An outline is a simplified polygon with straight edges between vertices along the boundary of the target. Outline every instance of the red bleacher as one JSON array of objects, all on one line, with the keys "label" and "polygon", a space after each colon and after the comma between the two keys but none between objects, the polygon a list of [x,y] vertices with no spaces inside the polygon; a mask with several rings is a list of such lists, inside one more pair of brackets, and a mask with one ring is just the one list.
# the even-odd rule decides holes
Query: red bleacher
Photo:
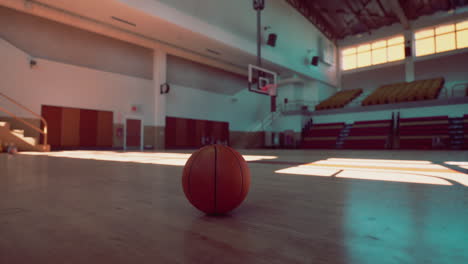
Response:
[{"label": "red bleacher", "polygon": [[400,149],[428,149],[448,146],[449,142],[449,121],[448,116],[435,116],[437,117],[413,118],[406,118],[400,119],[399,128]]},{"label": "red bleacher", "polygon": [[304,131],[303,140],[302,144],[304,148],[335,148],[337,139],[339,135],[345,124],[346,123],[327,123],[323,124],[313,124],[308,130]]},{"label": "red bleacher", "polygon": [[346,138],[344,142],[343,148],[350,149],[383,149],[389,147],[390,136],[392,132],[392,120],[376,120],[372,121],[363,121],[355,122],[351,128],[349,135]]}]

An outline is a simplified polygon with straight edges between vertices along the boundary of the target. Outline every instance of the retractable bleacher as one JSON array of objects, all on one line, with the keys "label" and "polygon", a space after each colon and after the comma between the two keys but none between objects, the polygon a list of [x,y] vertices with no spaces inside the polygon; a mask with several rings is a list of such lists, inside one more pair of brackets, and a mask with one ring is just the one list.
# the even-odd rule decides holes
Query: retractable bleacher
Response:
[{"label": "retractable bleacher", "polygon": [[395,103],[415,101],[426,100],[432,100],[437,98],[444,84],[444,78],[441,77],[432,79],[415,81],[407,83],[407,82],[384,85],[378,88],[366,98],[362,102],[363,106]]},{"label": "retractable bleacher", "polygon": [[344,121],[343,123],[335,123],[315,124],[311,125],[310,128],[304,131],[303,142],[302,144],[304,148],[336,148],[336,142],[341,131],[345,125]]},{"label": "retractable bleacher", "polygon": [[355,122],[352,126],[349,133],[344,142],[343,148],[348,149],[383,149],[388,148],[390,143],[392,131],[392,120],[375,120],[373,121],[363,121]]},{"label": "retractable bleacher", "polygon": [[450,136],[449,135],[449,120],[448,116],[433,116],[435,117],[413,118],[402,118],[399,122],[399,144],[401,149],[424,149],[441,148],[449,145]]},{"label": "retractable bleacher", "polygon": [[315,107],[316,110],[322,110],[331,109],[342,108],[357,97],[363,92],[362,89],[354,89],[350,90],[346,90],[338,92],[327,99],[323,101],[317,105]]}]

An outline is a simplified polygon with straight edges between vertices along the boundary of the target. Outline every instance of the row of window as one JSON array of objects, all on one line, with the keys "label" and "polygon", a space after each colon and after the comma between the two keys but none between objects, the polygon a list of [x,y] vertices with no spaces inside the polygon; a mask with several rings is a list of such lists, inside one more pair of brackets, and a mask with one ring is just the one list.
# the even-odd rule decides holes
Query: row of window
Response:
[{"label": "row of window", "polygon": [[[342,50],[342,69],[347,70],[385,63],[404,59],[405,55],[404,39],[403,35],[399,35],[390,38],[347,48]],[[414,35],[415,53],[416,56],[421,56],[458,49],[468,48],[468,20],[461,22],[447,25],[443,25],[428,29],[416,31]]]}]

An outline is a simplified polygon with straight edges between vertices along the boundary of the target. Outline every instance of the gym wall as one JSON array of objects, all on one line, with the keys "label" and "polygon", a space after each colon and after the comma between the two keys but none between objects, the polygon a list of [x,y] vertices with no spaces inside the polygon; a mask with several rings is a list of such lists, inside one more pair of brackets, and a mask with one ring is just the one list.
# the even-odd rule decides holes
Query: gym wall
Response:
[{"label": "gym wall", "polygon": [[[41,113],[42,105],[88,109],[113,112],[114,132],[123,126],[123,118],[133,115],[143,119],[145,127],[145,144],[152,145],[154,140],[153,126],[154,120],[154,87],[152,79],[153,54],[151,50],[36,17],[0,7],[0,57],[7,62],[0,65],[0,91],[18,101],[37,113]],[[15,114],[36,124],[40,124],[38,119],[2,99],[1,103]],[[12,128],[26,129],[26,135],[39,138],[39,134],[26,127],[12,121]],[[113,147],[121,147],[124,141],[114,136]],[[141,112],[135,113],[130,112],[132,105],[141,105]],[[0,119],[10,121],[12,120],[0,112]],[[36,60],[36,65],[30,66],[30,59]],[[74,40],[68,44],[67,40]]]},{"label": "gym wall", "polygon": [[0,6],[0,36],[20,49],[31,55],[31,56],[54,61],[93,69],[103,71],[116,73],[151,80],[153,73],[153,50],[108,37],[90,32],[43,18],[38,17]]}]

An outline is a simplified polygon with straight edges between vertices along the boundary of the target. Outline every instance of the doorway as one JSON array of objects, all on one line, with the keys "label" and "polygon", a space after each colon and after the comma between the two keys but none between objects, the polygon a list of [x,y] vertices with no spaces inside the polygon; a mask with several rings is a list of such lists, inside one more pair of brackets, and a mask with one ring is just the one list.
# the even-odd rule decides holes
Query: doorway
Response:
[{"label": "doorway", "polygon": [[127,118],[125,123],[125,127],[124,132],[125,130],[124,145],[124,150],[143,150],[143,136],[142,121],[141,119],[131,118]]}]

